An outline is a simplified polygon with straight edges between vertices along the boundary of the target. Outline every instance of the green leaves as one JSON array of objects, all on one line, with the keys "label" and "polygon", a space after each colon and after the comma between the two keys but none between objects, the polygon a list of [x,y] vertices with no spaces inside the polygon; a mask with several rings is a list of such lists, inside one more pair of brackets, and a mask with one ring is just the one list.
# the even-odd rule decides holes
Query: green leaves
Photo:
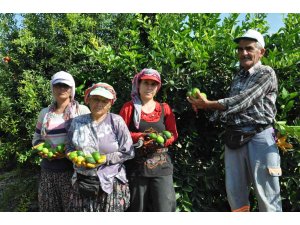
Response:
[{"label": "green leaves", "polygon": [[280,133],[280,134],[284,136],[289,135],[287,136],[294,137],[300,144],[300,125],[298,126],[290,126],[286,124],[286,121],[277,121],[275,125],[276,125],[276,127]]},{"label": "green leaves", "polygon": [[295,104],[295,100],[298,96],[299,99],[299,92],[288,92],[286,88],[284,87],[282,87],[282,89],[280,93],[279,94],[278,99],[278,103],[280,106],[280,110],[278,114],[279,120],[285,120],[289,112],[293,109]]},{"label": "green leaves", "polygon": [[173,155],[175,168],[174,181],[177,199],[177,211],[229,211],[225,190],[223,156],[222,126],[208,121],[213,112],[200,110],[197,117],[186,99],[186,91],[192,87],[198,87],[207,94],[210,100],[216,100],[227,96],[233,75],[239,67],[233,39],[249,28],[256,28],[265,35],[267,53],[261,62],[274,68],[278,78],[279,94],[277,101],[277,121],[287,121],[286,124],[279,124],[278,128],[290,135],[295,151],[289,152],[282,156],[282,168],[286,171],[282,181],[284,204],[284,211],[299,210],[297,196],[294,179],[299,183],[299,144],[297,140],[299,122],[299,86],[296,82],[299,77],[299,62],[300,56],[299,45],[300,37],[299,14],[287,14],[284,20],[285,25],[276,33],[267,35],[268,25],[266,21],[266,14],[248,14],[244,21],[238,21],[239,14],[229,14],[222,22],[219,14],[102,14],[23,14],[22,26],[16,26],[13,14],[0,14],[0,56],[9,55],[13,60],[8,64],[0,63],[0,114],[0,167],[10,160],[17,161],[23,165],[29,162],[34,164],[39,162],[30,156],[31,139],[39,110],[51,103],[51,95],[49,81],[52,75],[61,70],[66,70],[74,76],[76,83],[76,99],[82,103],[84,90],[93,83],[103,81],[114,86],[118,99],[112,110],[117,114],[125,101],[130,101],[131,82],[134,75],[145,67],[151,67],[158,70],[162,77],[162,88],[157,96],[157,100],[167,102],[175,113],[179,139],[170,151]]}]

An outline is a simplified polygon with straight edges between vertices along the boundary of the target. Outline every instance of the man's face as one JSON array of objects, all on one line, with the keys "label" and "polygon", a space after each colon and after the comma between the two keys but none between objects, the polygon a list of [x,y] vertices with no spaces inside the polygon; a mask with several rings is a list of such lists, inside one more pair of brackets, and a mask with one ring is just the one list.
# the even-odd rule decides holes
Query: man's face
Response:
[{"label": "man's face", "polygon": [[252,40],[243,39],[239,41],[237,51],[240,64],[245,70],[248,70],[253,66],[261,59],[265,52],[265,49],[263,48],[261,49],[257,48],[256,43],[256,41]]}]

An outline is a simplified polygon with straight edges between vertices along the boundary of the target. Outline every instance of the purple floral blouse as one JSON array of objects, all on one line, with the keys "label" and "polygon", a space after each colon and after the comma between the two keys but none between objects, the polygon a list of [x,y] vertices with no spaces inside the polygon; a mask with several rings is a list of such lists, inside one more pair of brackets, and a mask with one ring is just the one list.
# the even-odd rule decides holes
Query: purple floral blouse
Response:
[{"label": "purple floral blouse", "polygon": [[128,182],[126,177],[125,168],[122,162],[134,158],[134,150],[132,146],[133,142],[127,126],[121,116],[112,113],[108,113],[105,119],[99,123],[93,122],[90,114],[79,116],[73,119],[67,135],[66,153],[76,150],[82,150],[86,153],[90,153],[92,151],[98,151],[102,154],[106,154],[107,162],[96,169],[85,169],[81,167],[79,168],[74,165],[75,173],[75,180],[76,178],[76,173],[80,173],[86,175],[98,175],[103,191],[109,194],[112,192],[114,178],[118,179],[124,183]]}]

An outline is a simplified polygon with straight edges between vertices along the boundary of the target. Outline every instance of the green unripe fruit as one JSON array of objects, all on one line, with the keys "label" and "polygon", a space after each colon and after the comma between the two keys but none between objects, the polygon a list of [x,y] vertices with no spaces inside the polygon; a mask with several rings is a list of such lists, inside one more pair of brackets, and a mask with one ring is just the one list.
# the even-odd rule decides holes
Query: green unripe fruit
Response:
[{"label": "green unripe fruit", "polygon": [[47,154],[48,158],[52,158],[54,154],[52,153],[54,152],[50,152]]},{"label": "green unripe fruit", "polygon": [[156,139],[157,137],[158,136],[154,133],[150,133],[150,135],[149,135],[151,139]]},{"label": "green unripe fruit", "polygon": [[65,150],[65,144],[61,144],[60,146],[59,144],[60,148],[59,152],[64,152]]},{"label": "green unripe fruit", "polygon": [[69,157],[72,161],[76,156],[77,158],[77,153],[78,152],[74,151],[69,154]]},{"label": "green unripe fruit", "polygon": [[56,151],[60,152],[64,150],[62,145],[57,145],[56,147]]},{"label": "green unripe fruit", "polygon": [[77,156],[85,156],[84,152],[80,150],[78,150],[77,152],[76,150]]},{"label": "green unripe fruit", "polygon": [[40,144],[36,149],[39,151],[42,151],[44,147],[44,143]]},{"label": "green unripe fruit", "polygon": [[200,93],[201,96],[205,98],[207,98],[207,95],[206,94],[202,92],[203,93]]},{"label": "green unripe fruit", "polygon": [[42,151],[44,154],[48,154],[49,152],[48,148],[43,148]]},{"label": "green unripe fruit", "polygon": [[94,152],[93,151],[92,156],[96,162],[97,161],[101,158],[101,156],[99,152],[98,152]]},{"label": "green unripe fruit", "polygon": [[201,93],[199,92],[201,91],[197,88],[193,88],[192,91],[192,97],[197,98],[199,98],[197,96],[197,92]]},{"label": "green unripe fruit", "polygon": [[198,98],[197,93],[197,92],[201,93],[200,92],[199,88],[193,88],[187,92],[187,96],[189,97]]},{"label": "green unripe fruit", "polygon": [[171,132],[170,132],[166,130],[162,132],[164,136],[168,139],[170,139],[172,136]]},{"label": "green unripe fruit", "polygon": [[158,135],[156,139],[156,142],[160,144],[163,144],[165,140],[164,139],[162,136]]},{"label": "green unripe fruit", "polygon": [[85,158],[86,162],[89,163],[95,164],[96,162],[92,156],[89,156]]}]

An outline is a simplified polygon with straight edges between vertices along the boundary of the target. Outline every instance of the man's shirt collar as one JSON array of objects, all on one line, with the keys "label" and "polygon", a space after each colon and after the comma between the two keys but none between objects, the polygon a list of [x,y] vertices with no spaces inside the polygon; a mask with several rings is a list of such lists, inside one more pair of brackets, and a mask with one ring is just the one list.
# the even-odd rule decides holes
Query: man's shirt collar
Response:
[{"label": "man's shirt collar", "polygon": [[241,77],[245,78],[249,76],[250,76],[255,73],[257,66],[258,68],[261,64],[262,65],[261,61],[258,61],[257,63],[248,70],[241,69],[241,70],[238,75]]}]

